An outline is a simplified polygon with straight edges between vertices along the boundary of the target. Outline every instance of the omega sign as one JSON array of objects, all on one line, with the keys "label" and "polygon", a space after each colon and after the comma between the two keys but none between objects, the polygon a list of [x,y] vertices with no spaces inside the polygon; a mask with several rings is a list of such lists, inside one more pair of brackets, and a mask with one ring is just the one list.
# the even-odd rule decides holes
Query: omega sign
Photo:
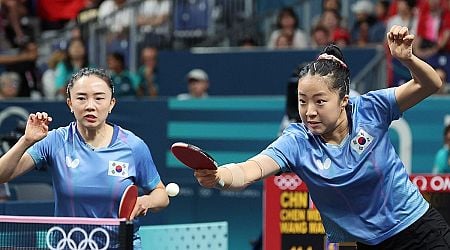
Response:
[{"label": "omega sign", "polygon": [[419,187],[420,191],[433,192],[450,192],[450,175],[411,175],[410,178],[413,183]]}]

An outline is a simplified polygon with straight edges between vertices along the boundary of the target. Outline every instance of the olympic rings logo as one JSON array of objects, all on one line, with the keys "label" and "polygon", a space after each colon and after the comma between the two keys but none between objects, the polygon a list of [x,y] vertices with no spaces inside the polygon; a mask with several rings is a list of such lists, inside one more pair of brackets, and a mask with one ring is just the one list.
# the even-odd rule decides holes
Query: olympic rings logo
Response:
[{"label": "olympic rings logo", "polygon": [[[48,230],[46,237],[46,243],[48,248],[52,250],[58,250],[65,249],[66,245],[70,250],[84,250],[88,249],[95,250],[105,250],[109,248],[110,242],[110,237],[108,233],[105,229],[98,227],[94,229],[88,234],[84,229],[77,227],[72,228],[66,236],[65,230],[58,226],[54,226]],[[104,247],[100,248],[98,244],[94,241],[94,236],[96,233],[103,234],[105,239]],[[77,232],[83,236],[83,240],[77,243],[72,237]],[[57,243],[55,248],[52,243],[52,239],[60,233],[61,238]]]},{"label": "olympic rings logo", "polygon": [[281,175],[279,176],[275,176],[274,180],[274,184],[282,190],[287,190],[285,189],[294,190],[302,184],[302,181],[298,176],[294,175]]}]

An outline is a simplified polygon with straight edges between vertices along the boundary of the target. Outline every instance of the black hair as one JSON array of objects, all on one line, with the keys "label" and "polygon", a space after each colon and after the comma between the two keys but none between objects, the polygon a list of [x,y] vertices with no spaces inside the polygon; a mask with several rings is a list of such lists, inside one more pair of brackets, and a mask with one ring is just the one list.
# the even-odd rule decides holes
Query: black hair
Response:
[{"label": "black hair", "polygon": [[85,76],[89,76],[93,75],[105,81],[106,83],[110,88],[112,92],[112,98],[114,95],[114,84],[112,80],[110,75],[108,74],[106,70],[98,68],[87,68],[87,67],[81,69],[77,72],[72,75],[67,85],[66,93],[68,98],[70,98],[70,89],[72,89],[74,85],[74,83],[82,77]]},{"label": "black hair", "polygon": [[415,7],[416,7],[417,3],[417,0],[406,0],[406,2],[410,9],[411,7],[411,9]]},{"label": "black hair", "polygon": [[125,58],[123,54],[119,52],[113,52],[110,54],[108,55],[121,63],[122,67],[124,67],[125,63]]},{"label": "black hair", "polygon": [[298,105],[298,90],[297,86],[298,86],[299,73],[307,64],[308,66],[308,62],[303,62],[296,67],[291,74],[288,80],[288,82],[286,92],[286,108],[285,106],[287,116],[290,121],[302,122],[299,114]]},{"label": "black hair", "polygon": [[[322,7],[322,13],[324,10],[328,10],[325,8],[325,3],[329,0],[322,0],[321,9]],[[341,11],[341,6],[342,8],[341,4],[342,5],[340,0],[338,0],[337,2],[337,6],[338,5],[336,10],[339,11]]]},{"label": "black hair", "polygon": [[[330,44],[323,49],[319,56],[317,60],[313,61],[302,68],[298,75],[299,79],[303,78],[307,75],[318,75],[330,78],[330,89],[338,91],[340,99],[344,97],[344,96],[349,94],[350,82],[350,73],[340,48],[333,44]],[[321,57],[322,54],[325,57]]]},{"label": "black hair", "polygon": [[298,28],[299,24],[299,20],[298,17],[293,8],[289,7],[285,7],[281,9],[279,13],[278,12],[277,20],[276,24],[278,29],[280,29],[282,28],[281,23],[282,18],[286,15],[291,16],[294,20],[294,27],[297,28]]}]

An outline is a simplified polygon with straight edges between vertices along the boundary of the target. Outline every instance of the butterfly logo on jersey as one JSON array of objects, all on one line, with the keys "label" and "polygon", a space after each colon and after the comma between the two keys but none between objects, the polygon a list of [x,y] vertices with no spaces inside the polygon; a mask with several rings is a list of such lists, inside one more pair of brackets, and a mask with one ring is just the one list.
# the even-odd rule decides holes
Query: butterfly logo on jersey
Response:
[{"label": "butterfly logo on jersey", "polygon": [[329,169],[331,165],[331,161],[330,158],[325,159],[323,162],[321,160],[317,159],[315,161],[317,168],[319,168],[321,170],[325,170]]},{"label": "butterfly logo on jersey", "polygon": [[66,166],[69,168],[74,168],[78,167],[78,166],[80,162],[80,160],[78,159],[71,160],[73,159],[69,156],[66,156]]},{"label": "butterfly logo on jersey", "polygon": [[357,133],[357,135],[352,139],[351,143],[351,147],[359,154],[363,154],[362,153],[370,144],[373,140],[373,136],[372,136],[362,129]]},{"label": "butterfly logo on jersey", "polygon": [[129,163],[116,161],[109,161],[108,174],[109,176],[126,177],[124,178],[129,177]]}]

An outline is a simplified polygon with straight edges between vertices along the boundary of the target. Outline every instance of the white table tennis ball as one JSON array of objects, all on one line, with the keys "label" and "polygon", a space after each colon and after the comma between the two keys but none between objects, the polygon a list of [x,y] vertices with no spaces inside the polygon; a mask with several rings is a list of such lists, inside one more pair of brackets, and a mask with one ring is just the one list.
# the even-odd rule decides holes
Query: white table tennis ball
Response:
[{"label": "white table tennis ball", "polygon": [[175,183],[170,183],[166,185],[166,190],[167,194],[171,197],[175,197],[174,196],[178,195],[179,191],[179,186]]}]

